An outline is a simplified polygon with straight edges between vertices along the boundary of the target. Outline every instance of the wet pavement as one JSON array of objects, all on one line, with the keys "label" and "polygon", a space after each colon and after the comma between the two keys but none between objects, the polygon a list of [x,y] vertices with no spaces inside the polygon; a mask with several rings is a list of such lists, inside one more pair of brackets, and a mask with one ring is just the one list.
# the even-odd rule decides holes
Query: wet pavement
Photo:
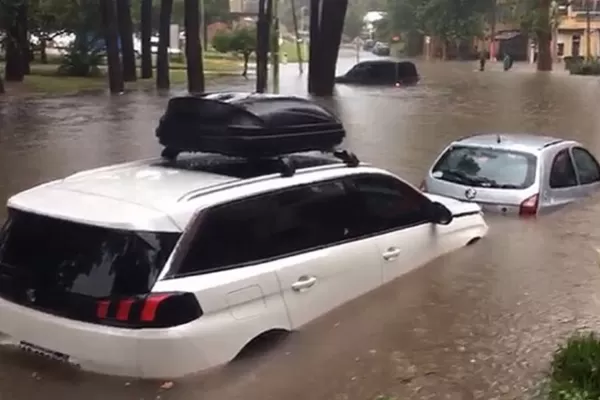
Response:
[{"label": "wet pavement", "polygon": [[[292,334],[271,349],[241,359],[208,374],[177,381],[171,389],[160,389],[160,382],[137,382],[83,373],[8,351],[0,352],[0,399],[125,399],[282,400],[370,400],[382,395],[400,399],[521,399],[533,397],[544,375],[550,354],[565,335],[577,328],[600,328],[600,270],[596,246],[600,248],[600,195],[558,213],[532,221],[489,217],[490,235],[483,241],[434,262],[366,296],[352,302]],[[476,63],[418,63],[423,80],[417,87],[383,89],[339,87],[337,99],[325,101],[339,113],[348,128],[347,145],[361,157],[418,183],[435,155],[452,139],[480,131],[536,132],[578,139],[600,155],[600,82],[595,78],[571,77],[564,73],[537,74],[528,66],[518,66],[510,72],[502,72],[499,64],[490,66],[485,73],[475,72]],[[85,168],[156,155],[159,150],[153,130],[168,98],[153,94],[133,93],[117,97],[97,96],[28,100],[20,99],[0,100],[0,199],[32,185]],[[282,68],[282,92],[305,94],[305,84],[293,64]],[[230,84],[238,89],[251,88],[253,81],[238,80]],[[341,59],[340,71],[352,65],[353,58]],[[222,82],[212,84],[215,91],[224,87]]]}]

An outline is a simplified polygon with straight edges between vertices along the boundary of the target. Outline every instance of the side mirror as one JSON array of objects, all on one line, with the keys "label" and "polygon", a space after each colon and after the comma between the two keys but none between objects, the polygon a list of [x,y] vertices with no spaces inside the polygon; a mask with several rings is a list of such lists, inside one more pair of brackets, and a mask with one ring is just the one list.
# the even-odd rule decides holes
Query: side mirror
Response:
[{"label": "side mirror", "polygon": [[438,202],[432,202],[429,209],[430,222],[442,225],[447,225],[451,223],[453,219],[452,213],[447,207],[442,204]]}]

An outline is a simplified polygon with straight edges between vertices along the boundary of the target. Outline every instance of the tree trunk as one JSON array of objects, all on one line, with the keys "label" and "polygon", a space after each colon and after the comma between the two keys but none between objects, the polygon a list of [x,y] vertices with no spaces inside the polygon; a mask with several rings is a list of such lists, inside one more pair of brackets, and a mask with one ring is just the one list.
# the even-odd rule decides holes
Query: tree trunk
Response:
[{"label": "tree trunk", "polygon": [[492,0],[492,5],[490,14],[490,34],[488,48],[490,60],[496,60],[496,43],[495,39],[496,35],[497,5],[497,0]]},{"label": "tree trunk", "polygon": [[246,78],[247,78],[248,68],[250,53],[245,51],[244,53],[243,51],[243,67],[242,76]]},{"label": "tree trunk", "polygon": [[5,89],[2,77],[0,75],[0,95],[5,93]]},{"label": "tree trunk", "polygon": [[167,90],[170,86],[170,74],[168,49],[170,42],[170,31],[171,17],[173,5],[173,0],[161,0],[159,27],[159,39],[157,59],[156,88],[160,90]]},{"label": "tree trunk", "polygon": [[446,39],[442,39],[441,41],[442,47],[442,60],[446,61],[447,60],[448,52],[448,43]]},{"label": "tree trunk", "polygon": [[40,59],[42,64],[48,64],[47,52],[46,50],[47,46],[47,42],[45,38],[40,38]]},{"label": "tree trunk", "polygon": [[268,71],[268,65],[269,37],[270,29],[267,10],[270,6],[266,4],[271,0],[259,0],[259,12],[257,24],[257,39],[256,62],[256,92],[261,93],[265,92],[267,87]]},{"label": "tree trunk", "polygon": [[186,39],[185,44],[185,49],[187,68],[188,91],[191,93],[202,93],[205,89],[204,74],[202,62],[202,47],[199,35],[200,31],[199,8],[199,0],[184,0],[184,22]]},{"label": "tree trunk", "polygon": [[335,83],[335,75],[339,49],[341,43],[343,27],[348,4],[348,0],[339,0],[335,1],[323,1],[320,24],[321,25],[319,43],[320,41],[322,54],[319,61],[320,71],[318,76],[317,85],[315,85],[313,93],[318,96],[329,96],[333,95]]},{"label": "tree trunk", "polygon": [[152,78],[153,74],[152,65],[151,38],[152,32],[152,0],[141,0],[141,21],[140,25],[141,37],[141,79],[147,79]]},{"label": "tree trunk", "polygon": [[117,11],[118,31],[119,35],[123,67],[123,75],[124,81],[129,82],[136,81],[137,77],[135,51],[133,41],[133,24],[131,14],[131,5],[129,0],[117,0]]},{"label": "tree trunk", "polygon": [[309,54],[308,77],[308,89],[309,93],[314,93],[316,84],[318,80],[319,68],[322,52],[320,48],[321,43],[320,42],[321,34],[320,30],[321,14],[321,0],[310,0],[310,14],[309,37]]},{"label": "tree trunk", "polygon": [[538,9],[539,17],[539,24],[536,29],[538,44],[537,71],[552,71],[552,58],[551,45],[552,39],[550,17],[550,0],[540,0],[540,8]]},{"label": "tree trunk", "polygon": [[5,59],[6,57],[5,70],[5,81],[23,82],[24,78],[24,73],[23,64],[24,57],[19,39],[19,31],[20,29],[18,23],[14,23],[12,27],[8,31],[8,36],[6,42]]},{"label": "tree trunk", "polygon": [[124,92],[124,84],[122,67],[119,53],[118,42],[118,29],[116,19],[116,10],[114,0],[102,0],[102,17],[103,21],[106,47],[108,69],[109,87],[111,94],[116,94]]},{"label": "tree trunk", "polygon": [[28,37],[28,9],[27,2],[25,2],[18,8],[17,19],[16,23],[19,27],[18,33],[20,38],[18,38],[20,45],[22,57],[23,70],[23,74],[26,75],[30,74],[31,49]]}]

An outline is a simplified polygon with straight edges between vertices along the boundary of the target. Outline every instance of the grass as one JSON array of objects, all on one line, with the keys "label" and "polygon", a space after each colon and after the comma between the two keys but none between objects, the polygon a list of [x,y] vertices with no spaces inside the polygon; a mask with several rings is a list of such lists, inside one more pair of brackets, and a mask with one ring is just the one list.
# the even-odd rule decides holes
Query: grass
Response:
[{"label": "grass", "polygon": [[[6,83],[8,93],[29,93],[54,95],[106,89],[108,85],[104,66],[101,67],[102,75],[95,77],[69,77],[58,75],[58,64],[31,64],[31,74],[26,76],[23,84]],[[239,61],[232,59],[224,59],[214,58],[205,60],[205,73],[207,79],[224,76],[237,76],[241,74],[242,68]],[[185,84],[187,80],[186,65],[179,63],[171,63],[170,78],[173,85]],[[153,78],[125,84],[128,89],[137,88],[153,88],[156,80]],[[4,66],[0,65],[1,71]]]},{"label": "grass", "polygon": [[[283,61],[283,54],[287,54],[287,59],[289,63],[299,62],[298,54],[297,50],[296,43],[291,41],[284,41],[280,47],[280,56]],[[300,44],[301,50],[302,59],[305,63],[308,59],[308,47],[305,42]]]},{"label": "grass", "polygon": [[554,353],[551,365],[549,388],[548,396],[549,400],[598,400],[600,396],[600,339],[596,333],[577,333],[572,336]]}]

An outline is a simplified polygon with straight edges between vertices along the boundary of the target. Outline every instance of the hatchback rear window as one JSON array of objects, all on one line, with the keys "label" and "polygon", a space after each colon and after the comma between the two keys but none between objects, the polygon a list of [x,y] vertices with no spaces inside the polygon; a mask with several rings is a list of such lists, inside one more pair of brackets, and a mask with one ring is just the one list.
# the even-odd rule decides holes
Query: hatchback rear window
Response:
[{"label": "hatchback rear window", "polygon": [[532,185],[535,180],[537,157],[528,153],[508,150],[468,146],[452,146],[443,155],[433,168],[432,173],[434,178],[470,186],[509,189],[523,189]]},{"label": "hatchback rear window", "polygon": [[175,246],[180,233],[146,232],[110,229],[67,221],[11,209],[8,220],[0,232],[0,296],[18,303],[67,315],[78,306],[77,302],[83,298],[95,299],[109,297],[132,296],[149,292]]}]

